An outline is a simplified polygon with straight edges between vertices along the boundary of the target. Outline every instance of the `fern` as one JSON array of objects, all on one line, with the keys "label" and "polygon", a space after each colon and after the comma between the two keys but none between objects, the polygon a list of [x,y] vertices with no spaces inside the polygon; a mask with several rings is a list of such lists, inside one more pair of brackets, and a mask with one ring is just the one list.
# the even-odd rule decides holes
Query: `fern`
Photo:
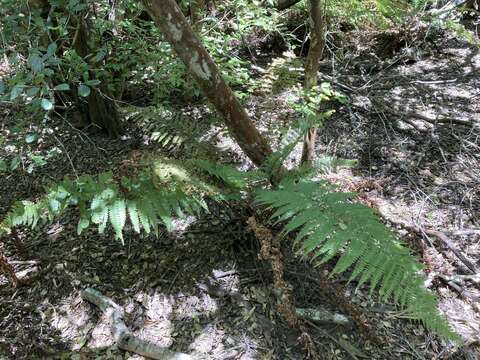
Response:
[{"label": "fern", "polygon": [[[311,168],[287,173],[277,190],[256,190],[256,201],[274,210],[272,217],[284,224],[283,234],[295,233],[294,245],[302,254],[307,255],[318,265],[337,258],[332,275],[351,269],[350,281],[356,280],[359,286],[369,282],[371,294],[377,288],[382,301],[392,300],[406,309],[414,319],[422,321],[426,327],[442,335],[455,340],[459,339],[439,313],[435,296],[424,287],[424,278],[421,274],[422,267],[388,228],[378,220],[372,209],[352,201],[356,194],[336,192],[334,186],[324,181],[305,180],[305,176],[310,176]],[[228,190],[232,190],[238,194],[249,189],[254,182],[263,181],[270,175],[264,171],[242,172],[232,167],[202,160],[191,161],[185,165],[173,160],[159,159],[152,162],[152,167],[134,177],[117,179],[112,173],[104,173],[97,176],[83,176],[75,180],[67,179],[51,187],[43,198],[36,202],[25,201],[16,203],[0,225],[0,232],[9,232],[12,227],[22,225],[33,227],[57,217],[70,207],[78,208],[80,216],[77,226],[78,235],[94,224],[102,234],[110,223],[116,238],[123,242],[123,231],[128,223],[135,232],[157,233],[160,221],[171,231],[173,217],[194,214],[208,209],[205,200],[206,196],[221,201],[228,199],[228,195],[196,175],[206,173],[221,181]],[[276,156],[272,163],[281,163],[299,136],[295,136]]]},{"label": "fern", "polygon": [[193,160],[192,163],[197,169],[206,173],[214,177],[222,182],[228,187],[235,190],[246,190],[250,184],[255,181],[262,181],[268,178],[264,172],[260,170],[256,170],[247,172],[243,172],[233,167],[233,166],[216,163],[208,160],[202,160]]},{"label": "fern", "polygon": [[385,301],[392,299],[405,308],[414,318],[422,321],[426,327],[451,339],[459,339],[437,310],[436,296],[424,287],[424,279],[421,274],[422,266],[396,238],[392,231],[379,221],[373,210],[365,206],[351,201],[355,194],[335,192],[333,186],[324,181],[298,181],[294,182],[283,182],[278,190],[259,190],[256,197],[258,202],[275,210],[272,216],[278,222],[285,221],[284,234],[296,232],[294,244],[302,253],[311,257],[316,265],[321,264],[339,256],[331,275],[341,273],[352,267],[350,281],[357,280],[359,286],[369,281],[371,292],[378,287],[381,300]]},{"label": "fern", "polygon": [[[208,210],[204,197],[209,196],[221,200],[221,194],[213,187],[203,183],[200,179],[191,177],[186,170],[181,171],[181,167],[172,162],[165,162],[157,161],[152,169],[142,172],[135,178],[127,178],[117,179],[109,172],[94,176],[85,175],[76,180],[66,179],[48,189],[46,196],[36,202],[22,201],[15,204],[0,225],[0,232],[9,233],[13,227],[22,225],[34,228],[39,224],[48,222],[61,215],[69,207],[77,207],[81,216],[76,227],[78,235],[92,225],[96,225],[99,233],[103,233],[110,223],[114,231],[115,237],[123,242],[123,232],[128,222],[136,233],[140,233],[142,229],[147,233],[153,231],[158,235],[158,225],[161,221],[168,230],[172,230],[172,220],[174,216],[182,217],[188,214],[196,214],[203,210]],[[183,177],[178,176],[183,173]]]}]

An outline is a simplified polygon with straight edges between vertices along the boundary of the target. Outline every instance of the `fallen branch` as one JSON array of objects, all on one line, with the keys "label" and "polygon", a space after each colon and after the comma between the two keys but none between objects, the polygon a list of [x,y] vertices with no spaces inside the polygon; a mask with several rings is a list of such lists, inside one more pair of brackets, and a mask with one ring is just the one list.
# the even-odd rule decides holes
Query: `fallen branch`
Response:
[{"label": "fallen branch", "polygon": [[473,263],[466,258],[463,254],[449,238],[442,232],[436,230],[422,229],[416,227],[412,227],[417,233],[422,234],[422,232],[428,235],[434,236],[443,242],[455,255],[473,274],[477,274],[480,272]]},{"label": "fallen branch", "polygon": [[449,232],[454,235],[480,235],[480,229],[459,229],[461,230],[457,230],[449,231]]},{"label": "fallen branch", "polygon": [[476,284],[480,284],[480,274],[466,275],[456,274],[458,275],[446,276],[444,274],[443,278],[447,281],[451,281],[455,283],[459,283],[461,284],[465,281],[470,281]]},{"label": "fallen branch", "polygon": [[472,122],[448,117],[442,117],[432,118],[422,114],[414,112],[399,112],[402,113],[407,117],[410,117],[420,119],[427,122],[435,125],[435,124],[439,123],[450,124],[448,123],[467,126],[473,125]]},{"label": "fallen branch", "polygon": [[324,309],[310,308],[296,308],[296,312],[297,316],[303,319],[321,323],[330,324],[340,325],[349,328],[353,326],[352,322],[345,315],[338,313],[333,313],[329,311]]},{"label": "fallen branch", "polygon": [[160,360],[193,360],[197,358],[187,354],[172,351],[168,349],[138,338],[134,336],[124,323],[122,308],[110,299],[106,297],[98,291],[92,288],[88,288],[81,292],[82,298],[99,307],[108,317],[110,321],[112,334],[119,348],[129,352],[135,353],[148,358]]},{"label": "fallen branch", "polygon": [[373,104],[382,110],[393,115],[401,116],[401,121],[409,122],[404,120],[410,118],[418,119],[422,120],[433,125],[440,124],[453,124],[465,126],[472,126],[473,122],[467,120],[463,120],[450,117],[430,117],[426,115],[417,112],[411,111],[404,109],[393,108],[383,104],[378,101],[374,101]]}]

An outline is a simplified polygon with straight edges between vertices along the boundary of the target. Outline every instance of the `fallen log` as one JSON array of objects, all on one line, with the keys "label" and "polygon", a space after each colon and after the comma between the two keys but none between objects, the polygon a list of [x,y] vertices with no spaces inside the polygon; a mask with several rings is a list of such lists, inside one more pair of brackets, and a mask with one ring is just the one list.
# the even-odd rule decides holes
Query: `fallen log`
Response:
[{"label": "fallen log", "polygon": [[112,334],[118,347],[126,351],[141,355],[148,358],[160,360],[197,360],[198,358],[185,353],[175,352],[147,341],[140,339],[132,334],[125,324],[123,317],[123,312],[122,308],[110,299],[102,294],[98,291],[92,288],[88,288],[81,292],[81,297],[85,300],[99,307],[107,316],[110,322]]}]

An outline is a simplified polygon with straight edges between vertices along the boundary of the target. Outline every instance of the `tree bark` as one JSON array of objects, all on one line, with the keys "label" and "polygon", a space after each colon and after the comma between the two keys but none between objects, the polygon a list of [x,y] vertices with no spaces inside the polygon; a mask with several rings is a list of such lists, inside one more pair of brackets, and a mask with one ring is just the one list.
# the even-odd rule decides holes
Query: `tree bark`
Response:
[{"label": "tree bark", "polygon": [[192,29],[179,7],[174,0],[141,0],[145,7],[174,50],[187,66],[203,93],[213,104],[217,110],[223,117],[231,135],[235,138],[239,145],[256,166],[261,165],[272,152],[270,146],[258,131],[231,89],[224,80],[219,70],[197,36]]},{"label": "tree bark", "polygon": [[300,2],[302,0],[277,0],[276,5],[277,10],[284,10]]},{"label": "tree bark", "polygon": [[[87,117],[87,123],[91,123],[108,132],[109,136],[116,137],[121,134],[122,130],[118,112],[115,103],[111,97],[107,98],[108,91],[106,85],[101,83],[98,88],[91,88],[91,92],[85,105],[80,105],[83,115]],[[92,52],[88,44],[89,38],[89,32],[87,23],[83,16],[78,16],[75,20],[76,29],[72,45],[76,52],[80,56],[86,61],[88,61],[88,57]],[[78,103],[82,103],[80,99],[74,95]]]},{"label": "tree bark", "polygon": [[[324,25],[323,3],[319,0],[309,0],[309,7],[310,39],[310,46],[305,65],[305,87],[306,93],[318,84],[318,74],[321,57],[322,59],[325,44]],[[301,163],[311,163],[315,156],[315,143],[317,135],[317,127],[311,127],[306,134],[304,140]]]}]

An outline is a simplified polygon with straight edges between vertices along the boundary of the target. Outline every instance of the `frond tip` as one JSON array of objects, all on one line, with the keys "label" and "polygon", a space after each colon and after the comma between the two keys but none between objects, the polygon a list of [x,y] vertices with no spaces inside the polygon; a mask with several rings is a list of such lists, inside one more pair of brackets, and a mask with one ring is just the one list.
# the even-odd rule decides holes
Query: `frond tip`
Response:
[{"label": "frond tip", "polygon": [[447,338],[459,341],[459,336],[453,332],[444,318],[438,313],[436,296],[424,287],[424,278],[421,272],[422,266],[400,242],[392,231],[379,221],[373,210],[363,205],[351,201],[355,194],[335,192],[332,185],[324,181],[302,181],[283,183],[278,190],[261,190],[257,192],[257,202],[274,210],[273,216],[277,222],[285,221],[284,233],[296,232],[294,243],[302,254],[308,255],[317,266],[335,257],[339,257],[331,274],[343,272],[350,268],[352,269],[350,280],[358,280],[358,286],[368,282],[372,291],[378,289],[382,301],[392,299],[407,310],[413,318],[419,320],[428,328]]}]

